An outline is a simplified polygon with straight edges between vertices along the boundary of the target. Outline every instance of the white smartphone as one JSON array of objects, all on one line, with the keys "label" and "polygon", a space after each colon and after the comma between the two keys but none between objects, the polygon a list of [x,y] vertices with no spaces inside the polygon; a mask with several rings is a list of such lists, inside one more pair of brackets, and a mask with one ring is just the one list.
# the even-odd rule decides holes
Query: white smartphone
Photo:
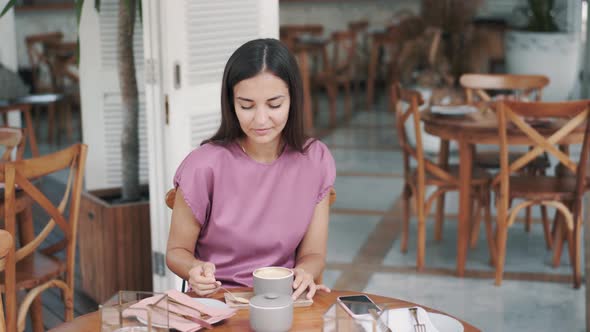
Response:
[{"label": "white smartphone", "polygon": [[378,311],[382,311],[368,296],[360,294],[360,295],[343,296],[337,297],[337,301],[351,316],[355,317],[359,317],[365,316],[369,314],[371,309]]}]

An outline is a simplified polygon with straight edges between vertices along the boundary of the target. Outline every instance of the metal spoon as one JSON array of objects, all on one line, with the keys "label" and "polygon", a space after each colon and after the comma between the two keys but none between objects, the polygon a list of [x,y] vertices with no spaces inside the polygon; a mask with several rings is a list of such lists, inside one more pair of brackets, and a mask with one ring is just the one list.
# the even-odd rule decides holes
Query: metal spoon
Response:
[{"label": "metal spoon", "polygon": [[221,286],[218,287],[223,290],[229,294],[235,302],[245,304],[249,304],[249,300],[245,298],[237,296],[236,296],[231,292],[227,289]]}]

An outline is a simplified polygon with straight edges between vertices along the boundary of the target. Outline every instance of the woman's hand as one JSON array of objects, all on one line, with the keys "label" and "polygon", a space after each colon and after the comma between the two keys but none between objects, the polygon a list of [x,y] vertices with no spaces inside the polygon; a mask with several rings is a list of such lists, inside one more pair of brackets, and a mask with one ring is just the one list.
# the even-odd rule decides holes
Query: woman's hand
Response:
[{"label": "woman's hand", "polygon": [[317,290],[321,290],[326,292],[330,292],[330,289],[324,285],[317,285],[315,284],[313,275],[307,272],[300,268],[293,269],[294,275],[294,280],[293,287],[294,291],[292,297],[295,301],[305,290],[309,289],[308,293],[306,297],[311,300],[315,294]]},{"label": "woman's hand", "polygon": [[215,293],[218,290],[221,283],[215,279],[215,271],[216,269],[214,264],[209,262],[199,263],[189,270],[189,278],[188,282],[192,289],[197,295],[202,296],[208,296]]}]

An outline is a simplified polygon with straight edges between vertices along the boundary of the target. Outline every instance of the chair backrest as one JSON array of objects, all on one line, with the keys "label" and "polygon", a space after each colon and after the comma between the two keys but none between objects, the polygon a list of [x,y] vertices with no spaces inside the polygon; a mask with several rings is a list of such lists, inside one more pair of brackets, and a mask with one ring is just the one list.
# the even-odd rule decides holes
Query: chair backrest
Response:
[{"label": "chair backrest", "polygon": [[[74,267],[78,219],[83,177],[87,150],[87,146],[83,144],[75,144],[70,147],[54,153],[35,158],[20,160],[12,162],[0,163],[0,182],[5,183],[4,204],[5,229],[14,237],[16,229],[16,215],[17,197],[26,197],[33,205],[37,205],[49,216],[49,220],[43,223],[43,229],[37,234],[33,240],[17,249],[13,246],[10,250],[14,255],[13,263],[0,264],[0,271],[5,271],[5,284],[8,322],[13,326],[16,316],[16,285],[15,281],[16,263],[34,253],[56,227],[64,234],[63,239],[42,249],[44,255],[53,255],[65,249],[65,282],[72,290],[74,285]],[[69,169],[69,175],[63,196],[60,202],[56,205],[36,186],[31,181],[65,169]],[[69,207],[68,215],[64,212]]]},{"label": "chair backrest", "polygon": [[[556,147],[557,144],[563,144],[565,139],[571,136],[588,119],[590,112],[589,108],[590,100],[576,100],[578,101],[555,102],[536,102],[500,101],[497,108],[498,130],[500,141],[500,173],[494,178],[494,183],[506,182],[511,174],[520,170],[544,152],[551,154],[566,168],[584,178],[585,174],[579,174],[578,171],[585,173],[585,168],[578,169],[578,164],[567,155]],[[508,150],[509,146],[508,131],[525,135],[523,142],[532,148],[516,160],[509,162],[508,157]],[[539,129],[527,122],[526,118],[540,123]],[[578,134],[583,135],[583,131]]]},{"label": "chair backrest", "polygon": [[52,84],[56,91],[57,92],[63,92],[67,85],[78,84],[79,80],[79,77],[76,71],[73,67],[77,67],[77,42],[71,42],[53,41],[45,44],[45,55],[50,69],[52,80]]},{"label": "chair backrest", "polygon": [[303,25],[281,25],[279,30],[280,34],[280,39],[289,49],[293,50],[297,41],[297,38],[304,35],[308,35],[316,37],[320,37],[323,35],[324,29],[323,25],[319,24],[305,24]]},{"label": "chair backrest", "polygon": [[50,87],[49,85],[51,82],[44,83],[40,74],[40,70],[46,70],[49,74],[49,63],[45,53],[45,44],[48,43],[61,41],[63,37],[63,33],[59,32],[51,32],[49,33],[30,35],[25,38],[25,42],[28,56],[32,72],[32,81],[35,92],[39,93],[42,90]]},{"label": "chair backrest", "polygon": [[[427,173],[431,174],[442,180],[452,183],[458,183],[458,179],[425,157],[423,149],[421,129],[421,119],[418,107],[424,103],[424,101],[420,93],[416,91],[403,89],[398,82],[394,82],[391,86],[391,104],[395,106],[397,136],[402,149],[404,161],[404,174],[409,176],[410,170],[410,161],[413,157],[416,161],[418,174],[418,181],[424,183],[426,174]],[[416,143],[414,148],[409,142],[405,127],[405,122],[412,116]],[[404,110],[402,106],[402,102],[408,103],[408,107]]]},{"label": "chair backrest", "polygon": [[0,145],[4,147],[4,151],[0,157],[0,160],[4,162],[13,160],[13,153],[17,154],[14,159],[17,160],[21,160],[23,157],[25,148],[26,140],[26,128],[0,127]]},{"label": "chair backrest", "polygon": [[549,78],[542,75],[524,75],[502,74],[465,74],[460,77],[460,84],[465,90],[467,103],[471,104],[476,102],[476,98],[484,102],[491,101],[492,97],[485,91],[510,91],[517,92],[516,99],[522,99],[527,98],[534,92],[534,101],[541,101],[542,97],[542,89],[549,84]]},{"label": "chair backrest", "polygon": [[333,54],[332,52],[331,70],[335,73],[344,73],[353,74],[355,60],[357,44],[356,35],[353,31],[346,30],[344,31],[336,31],[332,33],[331,39]]}]

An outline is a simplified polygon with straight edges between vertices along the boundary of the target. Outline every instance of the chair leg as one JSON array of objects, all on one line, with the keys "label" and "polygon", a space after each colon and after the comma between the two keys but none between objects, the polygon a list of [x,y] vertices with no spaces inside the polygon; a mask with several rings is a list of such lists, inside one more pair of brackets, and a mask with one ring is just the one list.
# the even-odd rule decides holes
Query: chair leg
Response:
[{"label": "chair leg", "polygon": [[546,206],[543,205],[539,208],[541,208],[541,212],[544,231],[545,240],[547,248],[548,250],[552,249],[553,245],[551,234],[551,231]]},{"label": "chair leg", "polygon": [[350,120],[352,116],[352,105],[351,86],[351,82],[347,82],[344,84],[345,94],[345,115],[347,120]]},{"label": "chair leg", "polygon": [[416,209],[417,223],[417,260],[416,262],[417,266],[417,270],[420,271],[423,269],[425,261],[426,232],[426,220],[425,216],[426,214],[424,200],[424,188],[419,188],[415,194]]},{"label": "chair leg", "polygon": [[401,251],[403,253],[407,253],[408,240],[409,232],[409,224],[411,212],[410,201],[411,195],[411,191],[407,185],[406,185],[402,194],[403,214],[402,228]]},{"label": "chair leg", "polygon": [[558,211],[555,220],[555,232],[553,244],[554,255],[553,258],[553,267],[556,268],[560,265],[564,239],[564,236],[562,228],[563,226],[561,220],[561,215]]},{"label": "chair leg", "polygon": [[581,261],[580,263],[581,257],[581,226],[582,228],[581,215],[575,222],[573,235],[574,249],[572,264],[573,268],[573,274],[574,288],[578,289],[581,285]]},{"label": "chair leg", "polygon": [[47,105],[48,123],[48,143],[53,143],[55,129],[56,103],[51,103]]},{"label": "chair leg", "polygon": [[498,227],[497,232],[497,253],[496,262],[495,281],[495,285],[500,286],[502,282],[505,259],[506,250],[507,234],[507,227],[504,225],[500,225],[500,223],[505,224],[506,220],[502,220],[497,226]]},{"label": "chair leg", "polygon": [[327,86],[327,92],[329,100],[330,123],[331,128],[336,126],[337,116],[337,104],[336,106],[337,100],[337,89],[338,88],[331,84]]},{"label": "chair leg", "polygon": [[530,232],[532,221],[532,217],[531,212],[532,208],[531,207],[527,207],[525,211],[525,230],[528,234]]},{"label": "chair leg", "polygon": [[62,290],[62,295],[64,303],[64,307],[65,321],[70,321],[74,319],[74,313],[73,292],[73,288],[71,288],[67,290]]},{"label": "chair leg", "polygon": [[443,193],[438,197],[437,202],[436,208],[435,235],[435,241],[441,241],[442,239],[442,232],[444,224],[444,217],[445,197],[446,193]]},{"label": "chair leg", "polygon": [[42,307],[42,301],[41,297],[36,297],[33,301],[30,308],[30,313],[32,324],[32,330],[35,332],[42,332],[44,331],[43,320]]},{"label": "chair leg", "polygon": [[491,216],[490,197],[490,193],[488,192],[484,194],[485,199],[484,202],[484,219],[486,231],[486,236],[488,245],[488,249],[490,254],[490,265],[495,266],[497,259],[496,255],[497,253],[495,238],[493,231],[492,221]]},{"label": "chair leg", "polygon": [[473,200],[473,206],[472,210],[474,214],[473,218],[473,222],[471,223],[470,242],[470,248],[475,248],[477,245],[479,234],[481,220],[484,207],[483,202],[482,189],[478,188],[475,193],[475,196]]}]

